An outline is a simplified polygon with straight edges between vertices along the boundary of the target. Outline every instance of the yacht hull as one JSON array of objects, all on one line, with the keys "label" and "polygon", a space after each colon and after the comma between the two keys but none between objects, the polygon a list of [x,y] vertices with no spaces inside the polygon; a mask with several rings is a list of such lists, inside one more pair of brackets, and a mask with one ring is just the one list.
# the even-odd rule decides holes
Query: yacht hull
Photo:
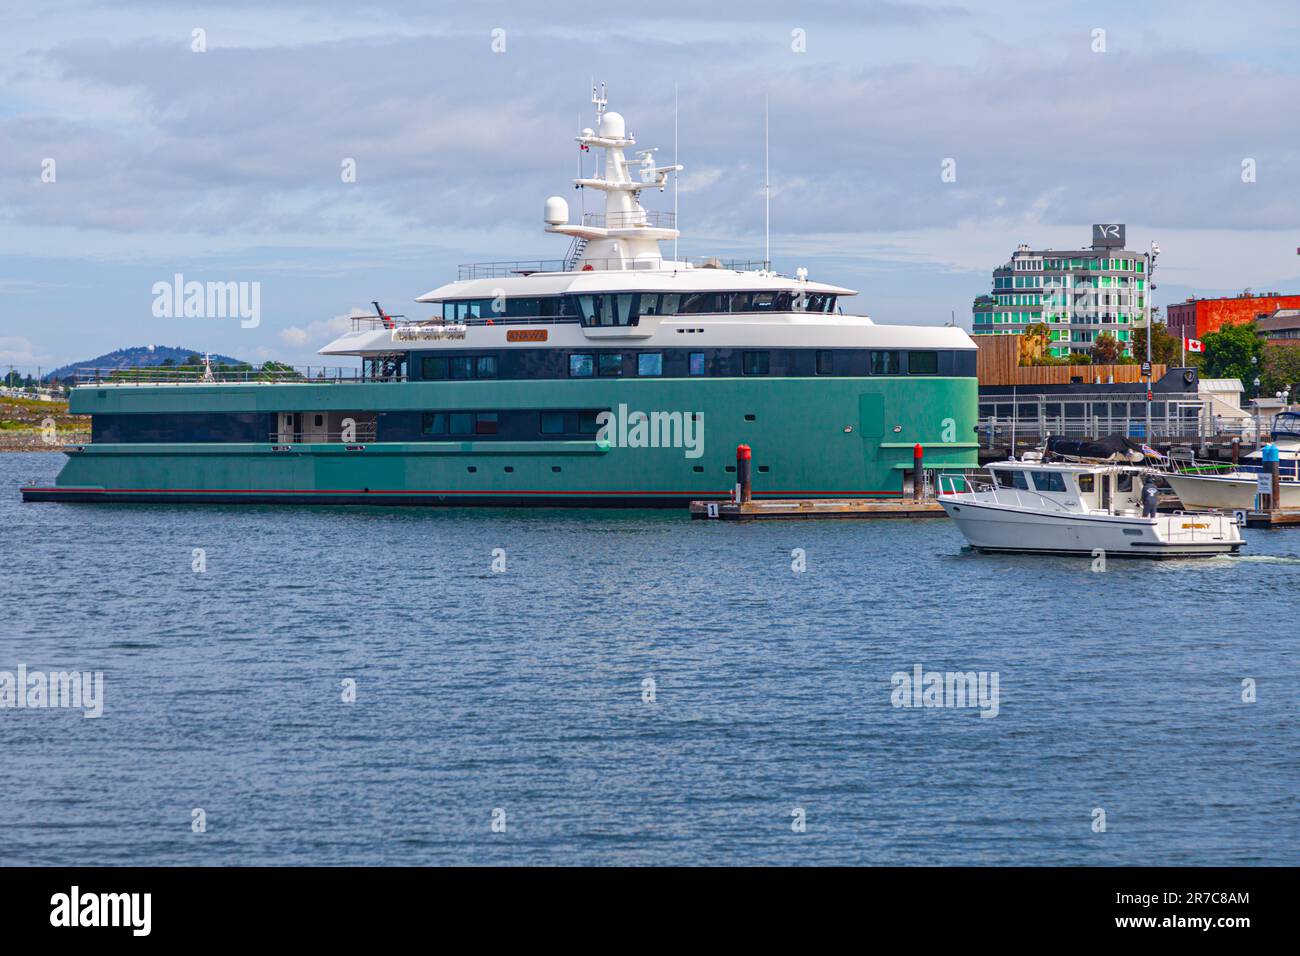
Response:
[{"label": "yacht hull", "polygon": [[[886,498],[902,496],[915,442],[924,444],[926,469],[961,471],[977,466],[975,442],[943,441],[941,422],[953,420],[948,436],[970,434],[975,422],[977,381],[973,377],[923,377],[566,381],[220,386],[74,390],[73,411],[95,416],[96,435],[91,444],[69,447],[65,464],[53,486],[22,488],[27,501],[581,507],[685,507],[691,499],[725,499],[735,487],[735,449],[742,441],[754,448],[753,494],[771,498]],[[618,408],[622,402],[635,409],[679,409],[703,416],[697,447],[629,447],[621,440],[606,448],[593,439],[515,440],[507,435],[459,440],[384,440],[394,420],[429,408],[470,407],[502,409]],[[354,443],[205,440],[180,443],[120,439],[107,431],[112,420],[165,410],[202,424],[227,412],[261,416],[254,427],[263,433],[273,429],[278,408],[356,410],[376,414],[379,440]]]},{"label": "yacht hull", "polygon": [[[1257,480],[1254,474],[1243,476],[1182,475],[1170,473],[1164,476],[1179,498],[1185,508],[1200,510],[1249,510],[1254,508],[1257,492]],[[1281,506],[1285,508],[1300,508],[1300,483],[1283,481],[1281,485]]]}]

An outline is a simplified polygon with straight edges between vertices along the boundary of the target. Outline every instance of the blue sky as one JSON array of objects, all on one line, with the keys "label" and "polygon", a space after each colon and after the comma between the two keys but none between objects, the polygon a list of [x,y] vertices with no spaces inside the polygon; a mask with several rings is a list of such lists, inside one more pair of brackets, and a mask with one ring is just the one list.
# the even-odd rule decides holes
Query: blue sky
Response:
[{"label": "blue sky", "polygon": [[[970,324],[969,305],[1018,242],[1061,249],[1087,242],[1091,222],[1126,221],[1134,249],[1157,238],[1163,249],[1156,302],[1252,289],[1300,292],[1300,59],[1300,16],[1293,2],[1006,3],[786,2],[617,4],[607,16],[586,3],[246,2],[154,5],[60,1],[4,5],[0,30],[0,364],[47,368],[129,345],[157,343],[307,364],[348,312],[378,297],[391,311],[423,316],[413,298],[453,277],[459,261],[561,256],[567,240],[540,232],[544,197],[573,194],[577,124],[591,125],[590,82],[603,80],[641,145],[672,151],[673,87],[679,88],[682,254],[762,254],[762,99],[770,96],[773,258],[777,267],[859,289],[855,308],[882,322]],[[251,329],[232,319],[154,318],[152,286],[180,272],[193,281],[259,281],[262,322]],[[341,181],[343,159],[356,159],[357,182]],[[943,159],[956,159],[957,182],[941,181]],[[1242,183],[1242,160],[1254,159],[1257,181]],[[647,195],[647,206],[671,209],[671,195]],[[192,52],[193,30],[205,30],[207,52]],[[53,158],[56,181],[41,182],[42,161]],[[505,30],[505,52],[492,52],[492,30]],[[806,35],[806,53],[792,51],[792,31]],[[1096,30],[1105,30],[1105,52],[1094,52]]]}]

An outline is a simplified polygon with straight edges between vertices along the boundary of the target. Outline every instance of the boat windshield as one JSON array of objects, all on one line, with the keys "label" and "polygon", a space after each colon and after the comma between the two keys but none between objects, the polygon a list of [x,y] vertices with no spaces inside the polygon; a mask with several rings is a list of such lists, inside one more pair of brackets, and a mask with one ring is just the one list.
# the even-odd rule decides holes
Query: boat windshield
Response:
[{"label": "boat windshield", "polygon": [[1271,432],[1274,439],[1281,437],[1295,439],[1300,439],[1300,413],[1287,411],[1275,415],[1271,427]]},{"label": "boat windshield", "polygon": [[1002,488],[1012,488],[1020,490],[1029,490],[1025,472],[1020,470],[1013,470],[993,469],[991,473],[997,485]]}]

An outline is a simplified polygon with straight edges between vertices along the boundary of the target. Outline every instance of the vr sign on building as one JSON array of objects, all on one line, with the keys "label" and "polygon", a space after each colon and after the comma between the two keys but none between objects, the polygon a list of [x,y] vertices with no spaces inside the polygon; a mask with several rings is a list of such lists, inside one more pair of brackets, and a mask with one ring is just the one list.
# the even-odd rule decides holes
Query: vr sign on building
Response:
[{"label": "vr sign on building", "polygon": [[1126,224],[1092,224],[1092,248],[1099,249],[1124,248],[1126,240]]}]

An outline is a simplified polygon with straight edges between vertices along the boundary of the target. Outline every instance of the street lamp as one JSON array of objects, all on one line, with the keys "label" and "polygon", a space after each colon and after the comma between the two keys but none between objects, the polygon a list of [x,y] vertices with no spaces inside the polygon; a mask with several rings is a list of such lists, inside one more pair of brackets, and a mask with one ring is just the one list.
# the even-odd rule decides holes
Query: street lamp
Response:
[{"label": "street lamp", "polygon": [[1144,437],[1147,442],[1151,442],[1151,413],[1152,391],[1151,387],[1153,322],[1152,318],[1153,298],[1152,293],[1154,289],[1153,278],[1157,258],[1160,253],[1160,246],[1153,239],[1150,244],[1150,259],[1147,274],[1146,317],[1146,357],[1144,365],[1144,373],[1146,380],[1146,413]]}]

